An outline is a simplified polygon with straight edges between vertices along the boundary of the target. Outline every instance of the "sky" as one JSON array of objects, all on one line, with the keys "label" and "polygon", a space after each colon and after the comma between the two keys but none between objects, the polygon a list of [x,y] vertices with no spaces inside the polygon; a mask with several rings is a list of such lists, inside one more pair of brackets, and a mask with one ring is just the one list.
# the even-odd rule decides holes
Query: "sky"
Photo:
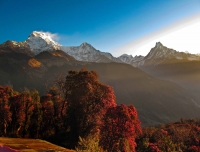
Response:
[{"label": "sky", "polygon": [[8,40],[22,41],[26,40],[33,31],[38,31],[49,32],[54,40],[65,46],[77,46],[84,42],[89,43],[98,50],[105,52],[110,52],[113,56],[117,57],[123,54],[136,55],[145,55],[155,46],[156,42],[160,42],[165,46],[180,51],[194,53],[200,53],[200,0],[55,0],[35,0],[31,1],[25,0],[0,0],[0,44]]}]

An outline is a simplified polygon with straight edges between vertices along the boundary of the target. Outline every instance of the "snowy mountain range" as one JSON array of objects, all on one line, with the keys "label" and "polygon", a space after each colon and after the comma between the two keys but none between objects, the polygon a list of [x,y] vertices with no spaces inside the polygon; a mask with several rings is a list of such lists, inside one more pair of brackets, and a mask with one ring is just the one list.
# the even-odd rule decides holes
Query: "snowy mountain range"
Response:
[{"label": "snowy mountain range", "polygon": [[91,45],[87,43],[83,43],[79,46],[75,46],[71,47],[67,46],[63,46],[56,42],[46,33],[34,31],[24,42],[7,41],[0,45],[0,84],[4,84],[13,85],[18,91],[22,88],[36,89],[43,94],[46,89],[47,85],[52,86],[55,81],[55,78],[60,78],[61,75],[66,76],[69,70],[79,70],[83,68],[96,71],[99,75],[100,81],[113,87],[116,95],[117,102],[129,105],[132,104],[138,109],[139,115],[143,125],[153,125],[180,119],[181,117],[188,118],[199,116],[200,100],[200,60],[198,55],[175,51],[164,46],[158,41],[146,56],[134,56],[124,54],[117,58],[112,56],[112,54],[103,52],[97,50]]},{"label": "snowy mountain range", "polygon": [[50,51],[61,50],[65,52],[79,61],[94,62],[120,62],[130,64],[135,67],[137,67],[143,65],[147,62],[154,60],[163,59],[161,60],[171,59],[195,61],[200,61],[200,56],[198,55],[181,52],[175,51],[177,50],[170,49],[164,46],[159,42],[156,43],[155,47],[151,49],[149,53],[144,57],[145,56],[136,56],[134,57],[131,55],[124,54],[118,57],[117,58],[112,56],[112,54],[106,52],[102,52],[98,50],[96,50],[93,46],[88,43],[84,42],[79,46],[63,46],[60,44],[54,41],[48,33],[42,32],[34,31],[29,35],[28,39],[23,42],[18,42],[12,41],[13,45],[16,47],[21,47],[29,48],[34,55],[36,55],[44,51]]},{"label": "snowy mountain range", "polygon": [[85,42],[80,45],[81,46],[71,47],[62,46],[59,48],[68,54],[72,56],[77,60],[79,61],[94,62],[120,62],[122,61],[114,57],[109,53],[104,52],[100,52],[100,51],[95,49],[93,46]]},{"label": "snowy mountain range", "polygon": [[29,35],[28,39],[23,42],[18,42],[12,41],[13,45],[16,46],[23,47],[21,46],[26,47],[30,49],[34,55],[36,55],[44,51],[49,51],[62,50],[79,61],[94,62],[122,62],[122,61],[114,57],[109,53],[104,52],[100,52],[100,51],[95,49],[93,46],[88,43],[85,42],[83,43],[79,46],[74,46],[70,47],[66,46],[63,46],[58,43],[54,41],[48,33],[34,31]]},{"label": "snowy mountain range", "polygon": [[162,62],[166,60],[179,60],[196,61],[200,61],[200,56],[195,54],[192,54],[184,52],[179,52],[175,50],[168,48],[164,46],[159,42],[157,42],[154,48],[152,48],[148,54],[144,57],[145,56],[137,56],[133,57],[132,55],[123,54],[122,56],[118,57],[119,59],[125,63],[133,65],[135,67],[139,67],[144,65],[150,62],[151,62],[151,65],[155,65],[159,64],[160,60]]}]

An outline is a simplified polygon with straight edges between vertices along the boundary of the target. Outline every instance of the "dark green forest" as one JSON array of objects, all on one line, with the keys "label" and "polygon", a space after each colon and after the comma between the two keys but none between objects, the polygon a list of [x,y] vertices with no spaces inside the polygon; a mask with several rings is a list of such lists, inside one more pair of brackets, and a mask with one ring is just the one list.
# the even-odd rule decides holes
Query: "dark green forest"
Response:
[{"label": "dark green forest", "polygon": [[193,152],[200,152],[200,120],[186,120],[182,119],[178,122],[162,124],[152,127],[146,127],[142,128],[141,125],[136,108],[132,105],[117,104],[115,95],[112,87],[102,83],[98,80],[98,74],[94,71],[88,71],[86,68],[79,71],[69,71],[65,79],[62,78],[56,79],[54,85],[48,89],[46,95],[40,96],[39,92],[36,90],[31,91],[27,89],[23,89],[22,91],[15,91],[9,86],[0,86],[0,136],[4,137],[37,138],[46,140],[56,144],[70,149],[74,149],[79,152],[94,152],[132,152],[136,151],[141,152],[170,152],[174,151]]}]

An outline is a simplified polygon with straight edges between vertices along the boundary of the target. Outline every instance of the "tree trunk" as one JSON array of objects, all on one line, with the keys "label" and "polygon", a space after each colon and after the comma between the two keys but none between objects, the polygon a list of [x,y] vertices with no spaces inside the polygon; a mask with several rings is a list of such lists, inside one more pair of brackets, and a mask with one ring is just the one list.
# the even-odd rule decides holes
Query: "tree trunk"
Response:
[{"label": "tree trunk", "polygon": [[21,125],[20,125],[17,130],[16,133],[17,136],[19,136],[19,132],[21,128]]},{"label": "tree trunk", "polygon": [[7,131],[7,124],[8,123],[4,122],[4,135],[6,135]]}]

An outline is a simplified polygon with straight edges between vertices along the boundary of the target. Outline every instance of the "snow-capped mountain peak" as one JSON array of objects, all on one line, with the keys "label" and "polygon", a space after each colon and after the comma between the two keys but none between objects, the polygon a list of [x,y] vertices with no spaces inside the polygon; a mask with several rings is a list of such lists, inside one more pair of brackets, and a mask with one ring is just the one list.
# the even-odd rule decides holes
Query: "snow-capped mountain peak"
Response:
[{"label": "snow-capped mountain peak", "polygon": [[144,57],[145,56],[137,56],[133,57],[130,55],[124,54],[117,58],[119,59],[123,62],[129,64],[130,64],[135,67],[141,66],[146,64],[150,63],[153,65],[157,65],[161,62],[163,62],[169,60],[186,60],[193,61],[191,60],[200,61],[200,56],[193,54],[181,52],[176,51],[176,50],[165,47],[161,42],[157,42],[154,48],[152,48],[148,54]]},{"label": "snow-capped mountain peak", "polygon": [[118,57],[121,61],[125,63],[129,63],[133,60],[133,56],[132,55],[124,54]]},{"label": "snow-capped mountain peak", "polygon": [[84,50],[96,50],[92,45],[86,42],[83,42],[79,47]]},{"label": "snow-capped mountain peak", "polygon": [[125,54],[123,54],[119,57],[123,57],[132,58],[134,57],[131,55]]},{"label": "snow-capped mountain peak", "polygon": [[84,42],[79,46],[82,47],[86,47],[84,46],[93,47],[92,45],[86,42]]},{"label": "snow-capped mountain peak", "polygon": [[34,54],[39,54],[40,52],[50,50],[48,51],[55,50],[59,50],[61,45],[53,40],[51,34],[47,32],[43,32],[33,31],[29,36],[27,40],[25,41],[29,46],[31,50]]},{"label": "snow-capped mountain peak", "polygon": [[94,62],[115,62],[119,61],[120,63],[120,60],[119,60],[114,57],[109,53],[104,52],[100,52],[100,51],[95,49],[92,45],[86,42],[85,42],[80,45],[81,46],[77,46],[71,47],[61,46],[61,50],[62,50],[68,54],[72,56],[77,60],[79,61]]},{"label": "snow-capped mountain peak", "polygon": [[176,59],[180,60],[184,59],[189,60],[199,60],[199,56],[192,54],[184,52],[180,52],[173,49],[168,48],[164,46],[159,42],[157,42],[154,48],[153,47],[145,58],[146,59],[154,60],[157,59]]},{"label": "snow-capped mountain peak", "polygon": [[73,46],[71,47],[67,46],[63,46],[53,40],[55,39],[51,38],[55,36],[55,35],[48,32],[42,32],[34,31],[29,35],[28,39],[23,42],[14,42],[16,41],[11,42],[13,47],[19,47],[24,46],[29,50],[31,54],[34,54],[32,56],[36,55],[44,51],[52,51],[61,50],[73,57],[77,60],[79,61],[94,62],[121,62],[120,60],[112,56],[112,54],[104,52],[97,50],[90,44],[86,42],[83,43],[79,46]]},{"label": "snow-capped mountain peak", "polygon": [[145,57],[140,55],[140,56],[135,55],[137,56],[134,57],[131,55],[124,54],[119,57],[117,58],[119,59],[123,62],[129,64],[134,65],[132,66],[137,66],[137,63],[143,60],[144,58]]},{"label": "snow-capped mountain peak", "polygon": [[173,58],[177,52],[178,51],[176,51],[172,49],[170,49],[164,46],[159,42],[157,42],[154,48],[153,47],[145,58],[150,59],[165,58]]},{"label": "snow-capped mountain peak", "polygon": [[158,48],[159,47],[163,47],[162,43],[160,42],[156,42],[156,46],[154,46]]}]

